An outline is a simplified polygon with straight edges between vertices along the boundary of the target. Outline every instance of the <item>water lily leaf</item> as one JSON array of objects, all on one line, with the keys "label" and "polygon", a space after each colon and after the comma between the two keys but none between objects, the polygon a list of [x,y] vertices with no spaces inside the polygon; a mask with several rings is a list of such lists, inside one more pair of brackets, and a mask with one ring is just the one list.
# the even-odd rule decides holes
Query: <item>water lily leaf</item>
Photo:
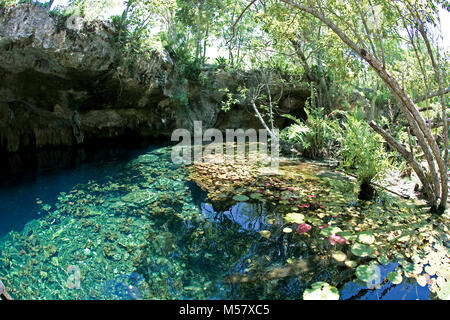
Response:
[{"label": "water lily leaf", "polygon": [[353,260],[347,260],[344,262],[347,267],[351,268],[355,268],[357,266],[357,262]]},{"label": "water lily leaf", "polygon": [[332,253],[332,255],[333,259],[334,259],[339,262],[344,262],[346,260],[347,256],[344,252],[340,251],[336,251]]},{"label": "water lily leaf", "polygon": [[260,199],[262,196],[262,194],[258,193],[252,193],[251,195],[250,193],[250,198],[255,199]]},{"label": "water lily leaf", "polygon": [[318,226],[322,224],[323,223],[322,220],[318,219],[319,218],[308,216],[310,217],[306,217],[305,220],[315,226]]},{"label": "water lily leaf", "polygon": [[418,284],[422,287],[425,287],[427,284],[427,278],[423,275],[421,275],[417,277],[416,280]]},{"label": "water lily leaf", "polygon": [[291,228],[287,227],[283,229],[283,232],[286,233],[291,233],[293,230]]},{"label": "water lily leaf", "polygon": [[288,213],[284,218],[287,222],[300,224],[304,222],[304,215],[300,213]]},{"label": "water lily leaf", "polygon": [[358,243],[356,243],[351,246],[351,252],[355,255],[361,257],[374,257],[375,255],[372,248],[366,245]]},{"label": "water lily leaf", "polygon": [[217,196],[215,197],[223,198],[227,198],[227,195],[224,193],[219,193],[215,195]]},{"label": "water lily leaf", "polygon": [[410,235],[404,235],[400,237],[396,240],[403,243],[409,241],[410,241],[411,238]]},{"label": "water lily leaf", "polygon": [[388,273],[387,275],[387,279],[394,284],[399,284],[403,281],[402,272],[398,267],[396,270]]},{"label": "water lily leaf", "polygon": [[369,265],[362,265],[358,266],[355,273],[358,279],[366,283],[370,283],[372,285],[381,283],[379,267],[377,264],[371,264]]},{"label": "water lily leaf", "polygon": [[351,241],[355,240],[358,237],[352,233],[348,231],[341,231],[343,232],[339,232],[336,234],[342,237],[346,240]]},{"label": "water lily leaf", "polygon": [[325,282],[317,282],[313,284],[312,283],[311,289],[306,289],[303,294],[303,299],[306,300],[339,300],[339,292],[337,288],[332,286]]},{"label": "water lily leaf", "polygon": [[323,228],[320,233],[322,235],[328,237],[331,235],[336,234],[339,232],[343,232],[342,231],[339,227],[332,226],[328,226],[324,228]]},{"label": "water lily leaf", "polygon": [[244,202],[249,200],[249,197],[248,197],[244,195],[237,195],[233,197],[233,200],[240,202]]},{"label": "water lily leaf", "polygon": [[446,284],[442,287],[440,289],[437,293],[438,297],[442,300],[450,300],[450,282],[446,282]]},{"label": "water lily leaf", "polygon": [[422,273],[423,269],[423,266],[420,264],[413,263],[409,263],[407,264],[402,266],[402,268],[406,277],[410,277],[409,278],[419,274]]},{"label": "water lily leaf", "polygon": [[429,265],[427,265],[424,270],[426,270],[424,271],[430,275],[430,276],[434,276],[435,275],[437,270],[433,266]]},{"label": "water lily leaf", "polygon": [[271,232],[267,230],[263,230],[258,233],[263,237],[268,239],[269,237],[270,239]]},{"label": "water lily leaf", "polygon": [[365,231],[360,233],[359,233],[357,237],[358,241],[365,244],[371,244],[375,241],[375,237],[374,237],[372,232],[370,231]]},{"label": "water lily leaf", "polygon": [[379,255],[377,259],[380,264],[385,265],[389,264],[389,258],[384,254],[380,254],[382,255]]}]

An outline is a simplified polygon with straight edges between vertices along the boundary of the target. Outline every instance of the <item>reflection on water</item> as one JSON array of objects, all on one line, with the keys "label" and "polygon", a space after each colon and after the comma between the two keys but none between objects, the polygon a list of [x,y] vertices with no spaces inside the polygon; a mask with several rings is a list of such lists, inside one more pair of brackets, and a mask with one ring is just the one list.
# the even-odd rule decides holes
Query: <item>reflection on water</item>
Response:
[{"label": "reflection on water", "polygon": [[[301,299],[304,290],[316,281],[327,281],[338,286],[343,299],[428,299],[429,291],[405,280],[400,285],[384,284],[379,289],[368,289],[362,284],[355,282],[354,270],[342,266],[332,259],[324,259],[315,248],[323,246],[323,240],[316,239],[313,232],[310,237],[301,238],[295,233],[282,232],[285,226],[281,214],[273,207],[259,201],[233,203],[227,210],[217,211],[206,199],[206,195],[193,182],[188,182],[186,169],[170,162],[170,148],[159,148],[125,158],[101,162],[95,165],[57,173],[56,176],[42,176],[31,183],[17,186],[9,191],[3,189],[0,195],[4,204],[0,217],[4,235],[0,243],[0,276],[14,299]],[[13,220],[9,215],[16,207],[29,214]],[[272,232],[270,237],[260,236],[263,229]],[[382,268],[383,273],[390,271],[392,264]],[[316,170],[303,163],[303,170]],[[22,224],[25,218],[29,220],[22,231]]]}]

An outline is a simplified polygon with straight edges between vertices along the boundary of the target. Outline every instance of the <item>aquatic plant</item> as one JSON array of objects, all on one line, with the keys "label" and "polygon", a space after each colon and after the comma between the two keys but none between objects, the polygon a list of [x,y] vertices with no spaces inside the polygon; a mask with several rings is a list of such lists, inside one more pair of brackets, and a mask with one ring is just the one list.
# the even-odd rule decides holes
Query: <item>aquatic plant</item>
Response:
[{"label": "aquatic plant", "polygon": [[303,299],[306,300],[339,300],[339,291],[334,287],[325,282],[317,282],[311,285],[311,289],[306,289],[303,295]]},{"label": "aquatic plant", "polygon": [[[204,166],[197,164],[190,167],[174,166],[170,161],[170,149],[162,148],[143,155],[130,162],[124,171],[103,179],[74,186],[70,192],[61,193],[49,213],[29,223],[22,232],[12,232],[0,241],[0,275],[14,298],[67,299],[120,299],[136,297],[125,290],[112,291],[114,280],[121,289],[132,285],[142,299],[207,299],[212,297],[235,298],[291,298],[335,296],[335,291],[325,285],[308,286],[321,280],[340,290],[342,285],[364,277],[364,267],[376,262],[381,269],[398,261],[399,267],[395,274],[388,274],[385,283],[391,285],[407,277],[429,288],[435,299],[448,297],[448,269],[449,253],[444,240],[448,232],[448,217],[437,218],[430,224],[430,215],[411,203],[383,194],[383,202],[358,202],[351,189],[341,186],[353,183],[342,175],[329,180],[326,167],[287,162],[281,163],[279,175],[261,175],[254,166]],[[79,266],[80,289],[72,288],[73,271]],[[126,276],[134,273],[139,274],[138,278]],[[240,194],[248,198],[244,198],[232,199]],[[301,277],[300,286],[293,284]],[[208,192],[203,194],[197,184]],[[366,285],[357,284],[358,291]]]}]

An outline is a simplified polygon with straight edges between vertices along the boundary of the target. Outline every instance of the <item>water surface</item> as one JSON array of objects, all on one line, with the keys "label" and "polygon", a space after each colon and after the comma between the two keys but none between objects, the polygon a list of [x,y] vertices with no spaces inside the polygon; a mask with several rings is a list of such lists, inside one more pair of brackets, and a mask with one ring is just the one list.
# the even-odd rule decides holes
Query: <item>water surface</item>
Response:
[{"label": "water surface", "polygon": [[[369,288],[355,278],[354,271],[331,260],[321,260],[310,246],[310,240],[300,240],[295,233],[287,234],[282,232],[283,219],[279,211],[263,202],[237,202],[219,210],[206,200],[206,194],[193,181],[188,181],[186,168],[171,163],[169,147],[152,146],[148,148],[108,154],[104,159],[54,171],[48,170],[37,174],[34,180],[20,183],[4,183],[0,191],[0,252],[0,276],[14,299],[301,299],[304,290],[316,281],[326,281],[337,284],[341,299],[430,299],[429,288],[418,286],[415,280],[405,279],[398,286],[385,281],[377,288]],[[381,268],[382,277],[396,268],[397,263],[391,263]],[[271,230],[272,235],[269,239],[260,235],[261,230]],[[303,169],[311,169],[308,164],[302,164]]]}]

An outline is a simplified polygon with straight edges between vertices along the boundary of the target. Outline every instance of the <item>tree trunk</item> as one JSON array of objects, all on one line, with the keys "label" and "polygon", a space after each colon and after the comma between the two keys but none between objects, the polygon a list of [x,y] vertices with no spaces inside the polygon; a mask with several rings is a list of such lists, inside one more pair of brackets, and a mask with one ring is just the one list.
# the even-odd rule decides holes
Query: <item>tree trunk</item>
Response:
[{"label": "tree trunk", "polygon": [[201,39],[201,12],[202,0],[198,0],[197,5],[197,35],[196,44],[195,61],[198,61],[200,53]]},{"label": "tree trunk", "polygon": [[[443,160],[437,143],[423,117],[412,100],[399,84],[388,72],[380,61],[364,48],[360,47],[355,43],[335,24],[312,6],[310,0],[311,7],[300,4],[290,0],[280,0],[283,2],[310,14],[322,21],[326,25],[348,46],[370,65],[387,86],[396,99],[401,110],[411,127],[418,140],[419,144],[423,151],[429,167],[432,184],[427,193],[431,206],[436,209],[437,199],[441,194],[446,195],[448,188],[447,174],[446,165]],[[412,166],[418,175],[424,187],[428,185],[428,180],[418,165]],[[408,152],[400,152],[399,144],[392,144],[402,155],[408,163],[418,163]],[[446,208],[446,202],[442,197],[438,206],[441,212]],[[439,171],[439,176],[436,170],[435,162],[437,163]],[[447,116],[443,122],[447,123]],[[381,135],[386,139],[387,135]],[[444,147],[448,150],[448,145]]]}]

